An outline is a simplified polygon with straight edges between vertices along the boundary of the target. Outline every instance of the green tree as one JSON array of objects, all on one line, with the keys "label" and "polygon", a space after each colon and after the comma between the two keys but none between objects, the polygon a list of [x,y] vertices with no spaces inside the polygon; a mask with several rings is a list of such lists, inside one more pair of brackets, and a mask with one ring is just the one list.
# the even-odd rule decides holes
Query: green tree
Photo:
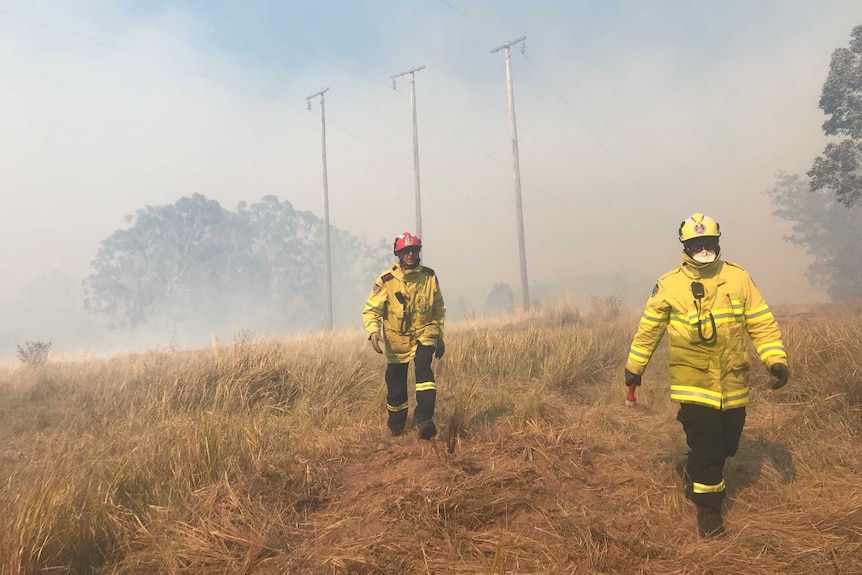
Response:
[{"label": "green tree", "polygon": [[782,219],[793,222],[792,233],[786,237],[793,244],[804,248],[814,261],[809,265],[806,275],[810,282],[824,286],[832,299],[850,299],[862,297],[862,259],[858,255],[858,246],[862,245],[862,205],[846,207],[828,190],[811,191],[809,182],[799,176],[780,173],[773,188],[766,192],[778,208],[773,213]]},{"label": "green tree", "polygon": [[289,201],[280,202],[275,195],[267,195],[258,202],[247,207],[243,202],[238,208],[239,215],[247,222],[251,231],[250,254],[257,268],[255,292],[258,301],[268,304],[257,309],[269,315],[272,323],[289,324],[314,322],[319,318],[324,304],[323,280],[325,271],[322,247],[319,252],[315,247],[322,244],[323,224],[312,212],[295,210]]},{"label": "green tree", "polygon": [[[266,320],[272,327],[304,324],[323,325],[325,309],[325,254],[324,221],[311,212],[295,210],[290,201],[280,201],[275,195],[267,195],[258,202],[249,206],[241,203],[237,211],[251,229],[251,256],[258,270],[256,284],[259,295],[266,303]],[[376,276],[389,264],[389,248],[383,242],[375,248],[344,231],[330,227],[333,305],[334,317],[344,323],[358,317]]]},{"label": "green tree", "polygon": [[[127,219],[128,229],[117,230],[102,242],[84,284],[87,311],[108,317],[111,328],[134,329],[142,324],[191,325],[209,332],[232,325],[263,330],[291,330],[322,325],[325,315],[325,266],[323,221],[310,212],[296,211],[289,201],[280,202],[276,196],[268,196],[249,206],[243,202],[234,213],[197,193],[166,206],[146,207]],[[343,231],[332,229],[333,299],[334,308],[342,307],[341,319],[356,318],[376,274],[389,263],[384,251],[372,248]]]},{"label": "green tree", "polygon": [[207,199],[200,193],[166,206],[148,206],[126,218],[129,228],[116,231],[102,242],[91,264],[91,274],[84,280],[85,308],[92,313],[108,316],[111,328],[133,329],[161,314],[167,316],[180,315],[172,319],[181,319],[213,287],[213,282],[230,276],[223,268],[234,260],[226,256],[225,243],[229,237],[230,216],[217,202]]},{"label": "green tree", "polygon": [[823,87],[819,107],[829,116],[822,126],[824,134],[844,139],[828,143],[822,154],[816,158],[811,169],[807,173],[810,178],[810,191],[832,190],[838,201],[848,208],[862,203],[862,26],[857,26],[852,31],[849,47],[836,49],[833,53],[828,75]]}]

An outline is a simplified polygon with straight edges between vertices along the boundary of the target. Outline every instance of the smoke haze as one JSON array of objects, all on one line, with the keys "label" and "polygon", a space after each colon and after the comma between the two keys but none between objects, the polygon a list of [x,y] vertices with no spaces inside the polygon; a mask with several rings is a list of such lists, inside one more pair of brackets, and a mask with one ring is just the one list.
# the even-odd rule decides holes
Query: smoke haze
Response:
[{"label": "smoke haze", "polygon": [[[168,204],[197,192],[231,210],[271,194],[323,217],[319,102],[306,111],[306,97],[325,87],[330,223],[373,244],[415,229],[410,82],[402,77],[393,91],[390,77],[414,66],[427,66],[416,74],[422,192],[423,262],[437,270],[450,311],[461,297],[478,312],[495,282],[520,287],[511,146],[503,55],[490,50],[526,34],[526,53],[512,52],[528,271],[533,298],[574,298],[586,304],[592,295],[620,294],[628,305],[641,306],[657,277],[679,263],[681,250],[675,233],[681,219],[698,210],[721,222],[723,256],[747,268],[770,303],[817,302],[827,297],[805,280],[806,254],[782,240],[790,225],[775,218],[766,195],[777,172],[804,173],[825,144],[817,103],[833,49],[846,45],[853,26],[862,22],[862,4],[855,0],[732,2],[543,1],[305,2],[164,1],[125,3],[86,0],[57,3],[0,0],[0,109],[2,113],[0,168],[0,309],[3,315],[0,358],[14,357],[15,342],[53,340],[57,350],[103,350],[115,338],[81,308],[80,284],[100,243],[143,206]],[[174,335],[162,333],[133,345],[163,344]],[[362,304],[342,327],[359,325]]]}]

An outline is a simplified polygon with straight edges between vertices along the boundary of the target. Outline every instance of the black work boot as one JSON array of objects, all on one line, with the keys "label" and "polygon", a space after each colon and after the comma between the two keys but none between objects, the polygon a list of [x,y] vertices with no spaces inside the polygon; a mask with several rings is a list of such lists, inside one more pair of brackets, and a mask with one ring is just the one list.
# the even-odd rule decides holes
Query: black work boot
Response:
[{"label": "black work boot", "polygon": [[390,410],[389,414],[387,424],[393,436],[399,436],[403,434],[405,429],[408,413],[406,409],[394,412]]},{"label": "black work boot", "polygon": [[418,433],[418,438],[424,440],[428,440],[434,437],[437,433],[436,426],[432,420],[424,420],[417,423]]},{"label": "black work boot", "polygon": [[699,534],[702,538],[719,537],[725,534],[722,517],[720,512],[703,506],[697,506],[697,517]]}]

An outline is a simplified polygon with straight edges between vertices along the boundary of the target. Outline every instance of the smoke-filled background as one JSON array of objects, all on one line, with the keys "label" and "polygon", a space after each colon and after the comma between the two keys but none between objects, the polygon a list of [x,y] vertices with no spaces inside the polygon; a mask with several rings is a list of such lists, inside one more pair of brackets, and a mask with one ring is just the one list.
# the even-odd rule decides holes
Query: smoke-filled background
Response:
[{"label": "smoke-filled background", "polygon": [[[325,98],[330,221],[333,229],[335,327],[359,326],[363,299],[389,260],[392,238],[416,227],[409,76],[400,78],[394,91],[390,76],[423,65],[416,77],[422,198],[423,262],[439,273],[450,315],[491,313],[509,285],[519,303],[520,281],[512,154],[503,54],[492,49],[526,34],[526,51],[512,50],[527,263],[531,295],[537,303],[615,295],[634,307],[643,304],[656,278],[681,260],[676,228],[692,211],[706,212],[721,223],[723,256],[747,268],[770,303],[817,302],[829,298],[823,286],[809,284],[806,251],[784,240],[792,225],[776,217],[768,194],[780,172],[803,175],[826,144],[818,102],[834,49],[846,46],[853,26],[862,23],[862,4],[856,0],[786,1],[472,1],[457,0],[303,1],[154,0],[150,2],[1,0],[0,5],[0,199],[0,359],[8,360],[25,341],[52,341],[55,352],[104,353],[155,345],[198,345],[245,330],[255,335],[317,330],[323,325],[321,120],[319,98],[305,98],[328,86]],[[130,265],[145,242],[151,258],[135,272],[168,295],[165,265],[186,291],[134,326],[99,311],[93,290],[108,284],[108,270]],[[206,252],[178,260],[176,244],[151,246],[183,226],[152,227],[137,239],[143,222],[188,216],[176,207],[182,199],[211,216]],[[212,259],[219,275],[202,265],[190,289],[188,263]],[[294,242],[297,220],[309,234]]]}]

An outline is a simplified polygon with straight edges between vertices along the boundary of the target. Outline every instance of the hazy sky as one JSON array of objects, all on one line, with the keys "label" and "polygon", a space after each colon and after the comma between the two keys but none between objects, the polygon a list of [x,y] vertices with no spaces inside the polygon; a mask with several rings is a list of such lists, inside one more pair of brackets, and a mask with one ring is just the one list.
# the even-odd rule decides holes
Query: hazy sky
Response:
[{"label": "hazy sky", "polygon": [[450,294],[489,289],[498,280],[520,287],[511,146],[503,55],[490,50],[526,34],[526,54],[512,53],[530,287],[588,273],[622,273],[654,278],[679,263],[678,223],[695,210],[710,214],[722,224],[724,256],[747,267],[770,302],[814,301],[826,297],[804,280],[805,255],[782,240],[790,226],[771,215],[773,208],[764,194],[779,170],[804,173],[825,145],[817,103],[833,49],[847,45],[852,26],[862,23],[860,0],[689,1],[315,0],[230,2],[226,0],[0,0],[0,199],[0,298],[12,295],[36,275],[56,270],[83,280],[100,241],[124,224],[124,217],[147,205],[162,205],[198,191],[230,210],[270,193],[323,217],[319,105],[306,109],[306,97],[325,87],[331,224],[372,242],[415,227],[409,82],[404,77],[393,91],[390,76],[418,65],[427,67],[416,75],[417,85],[425,262],[436,269]]}]

